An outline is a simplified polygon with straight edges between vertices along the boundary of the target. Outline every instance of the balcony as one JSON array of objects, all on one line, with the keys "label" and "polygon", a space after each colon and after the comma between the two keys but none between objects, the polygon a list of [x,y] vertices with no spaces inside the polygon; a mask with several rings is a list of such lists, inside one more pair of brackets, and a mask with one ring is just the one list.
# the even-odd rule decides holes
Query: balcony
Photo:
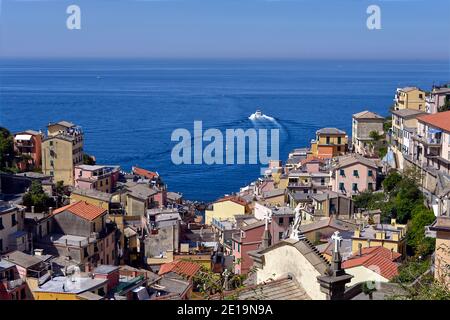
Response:
[{"label": "balcony", "polygon": [[17,141],[17,139],[15,143],[16,147],[21,148],[32,148],[34,147],[34,143],[29,141]]},{"label": "balcony", "polygon": [[440,147],[442,141],[440,137],[437,137],[433,135],[424,136],[420,135],[416,134],[418,135],[414,135],[413,138],[414,139],[427,146]]},{"label": "balcony", "polygon": [[289,182],[288,184],[288,188],[303,188],[312,187],[312,183],[310,182]]}]

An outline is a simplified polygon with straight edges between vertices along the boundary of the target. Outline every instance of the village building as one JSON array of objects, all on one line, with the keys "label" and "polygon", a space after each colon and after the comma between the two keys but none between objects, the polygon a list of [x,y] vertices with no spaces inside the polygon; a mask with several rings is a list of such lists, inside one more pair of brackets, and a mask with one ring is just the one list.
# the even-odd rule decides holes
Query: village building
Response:
[{"label": "village building", "polygon": [[247,201],[237,196],[227,196],[220,199],[211,204],[211,206],[205,210],[205,224],[210,225],[212,224],[212,219],[215,218],[220,220],[224,220],[228,219],[233,220],[235,215],[241,215],[249,213],[250,209]]},{"label": "village building", "polygon": [[320,193],[311,195],[311,203],[306,203],[301,209],[302,218],[304,222],[312,221],[326,217],[334,216],[338,218],[345,219],[352,219],[355,212],[353,201],[350,197],[345,196],[341,193],[328,190],[326,190]]},{"label": "village building", "polygon": [[52,233],[48,234],[40,239],[36,244],[36,246],[45,250],[45,252],[58,256],[65,257],[70,260],[75,262],[82,270],[89,270],[99,264],[114,264],[117,258],[115,232],[115,228],[106,222],[107,214],[106,210],[82,201],[78,201],[53,211]]},{"label": "village building", "polygon": [[367,110],[352,115],[352,148],[355,153],[365,156],[376,156],[374,152],[372,144],[376,143],[371,136],[370,137],[371,132],[375,132],[379,135],[384,135],[384,128],[383,126],[385,118],[373,112]]},{"label": "village building", "polygon": [[146,183],[138,183],[132,182],[126,184],[125,207],[126,214],[132,216],[145,216],[148,209],[154,208],[158,206],[158,202],[155,200],[158,194],[158,190],[153,188]]},{"label": "village building", "polygon": [[404,166],[404,155],[411,156],[413,151],[411,147],[411,139],[414,133],[417,128],[417,118],[421,115],[426,114],[422,111],[411,109],[401,109],[399,110],[392,110],[392,127],[390,133],[390,144],[389,148],[393,153],[395,158],[395,162],[393,165],[398,169],[403,170]]},{"label": "village building", "polygon": [[434,276],[436,280],[449,286],[450,286],[450,275],[449,271],[450,261],[450,219],[449,214],[446,215],[438,216],[436,220],[430,227],[431,230],[436,232],[435,256],[434,261]]},{"label": "village building", "polygon": [[353,223],[337,219],[334,217],[329,217],[310,223],[300,225],[299,230],[302,235],[312,243],[316,245],[322,243],[326,243],[331,236],[337,231],[342,232],[348,231],[352,231],[358,228],[358,225]]},{"label": "village building", "polygon": [[273,280],[285,279],[289,277],[297,283],[299,292],[306,292],[300,295],[305,299],[322,300],[326,300],[326,294],[321,291],[321,287],[316,278],[317,277],[325,274],[330,267],[330,265],[326,259],[318,253],[317,249],[306,239],[295,240],[293,239],[286,239],[272,246],[252,252],[251,257],[255,263],[256,271],[256,284],[264,283]]},{"label": "village building", "polygon": [[[83,201],[95,206],[100,207],[110,212],[114,212],[114,210],[120,209],[122,205],[120,200],[124,198],[123,192],[118,192],[113,194],[100,191],[93,189],[88,189],[74,188],[70,195],[70,202],[73,203],[80,201]],[[121,201],[125,202],[124,200]]]},{"label": "village building", "polygon": [[362,248],[381,246],[400,254],[404,257],[406,256],[406,239],[407,225],[397,224],[395,219],[392,219],[391,224],[387,224],[367,225],[360,229],[355,230],[352,239],[352,251],[355,252],[359,250],[360,243]]},{"label": "village building", "polygon": [[52,176],[55,182],[63,181],[64,185],[68,185],[73,186],[75,182],[74,175],[74,167],[83,163],[83,153],[84,135],[82,129],[74,124],[66,121],[61,121],[57,123],[50,123],[47,127],[47,136],[42,142],[42,172],[46,175]]},{"label": "village building", "polygon": [[232,236],[232,254],[235,260],[234,273],[239,274],[247,274],[250,270],[253,264],[253,260],[248,253],[257,249],[261,246],[262,242],[263,234],[265,229],[266,223],[265,221],[249,221],[240,227],[239,231]]},{"label": "village building", "polygon": [[0,200],[0,254],[17,250],[22,251],[26,251],[30,250],[30,240],[24,226],[25,210],[22,206],[11,204]]},{"label": "village building", "polygon": [[26,171],[41,168],[42,144],[43,135],[39,132],[32,130],[27,130],[25,131],[16,133],[14,136],[14,151],[18,155],[16,164],[20,171]]},{"label": "village building", "polygon": [[417,117],[417,133],[412,137],[413,145],[411,159],[413,163],[426,170],[434,170],[439,171],[447,175],[450,175],[450,111],[449,111],[427,115],[422,115]]},{"label": "village building", "polygon": [[376,285],[382,282],[386,283],[388,282],[398,275],[398,268],[402,255],[398,253],[381,246],[371,247],[364,248],[360,247],[357,252],[354,252],[353,256],[342,262],[342,266],[348,274],[353,275],[352,281],[347,285],[350,286],[363,282],[368,282],[373,281]]},{"label": "village building", "polygon": [[350,197],[365,191],[374,191],[378,189],[379,180],[379,171],[377,163],[370,159],[368,159],[356,154],[352,154],[346,156],[340,157],[332,164],[331,179],[331,183],[332,191],[341,193]]},{"label": "village building", "polygon": [[108,279],[94,278],[87,276],[76,275],[71,277],[61,276],[54,277],[39,287],[33,290],[34,298],[36,300],[101,300],[106,295],[108,283]]},{"label": "village building", "polygon": [[420,89],[416,87],[406,87],[402,88],[397,88],[396,93],[394,99],[394,103],[393,110],[402,110],[406,109],[413,110],[425,111],[426,104],[425,99],[426,93]]},{"label": "village building", "polygon": [[[21,300],[30,300],[35,299],[34,290],[49,280],[51,276],[49,263],[40,256],[27,254],[20,251],[14,251],[6,254],[1,257],[1,261],[5,261],[15,265],[16,270],[13,271],[19,273],[13,276],[17,284],[20,284],[21,289],[25,289],[25,296],[21,291]],[[27,284],[24,287],[21,283]]]},{"label": "village building", "polygon": [[442,86],[433,86],[431,92],[427,95],[425,99],[426,103],[426,112],[430,114],[433,114],[441,111],[441,108],[448,104],[450,97],[450,83],[447,84]]},{"label": "village building", "polygon": [[322,128],[316,132],[316,139],[311,141],[311,150],[312,156],[317,157],[321,159],[329,159],[333,157],[344,155],[348,150],[348,138],[345,131],[335,128]]},{"label": "village building", "polygon": [[177,209],[169,209],[162,211],[159,209],[152,209],[154,210],[149,210],[146,218],[143,222],[146,233],[146,235],[143,240],[144,250],[144,255],[146,259],[146,263],[155,269],[165,263],[173,262],[175,253],[179,252],[180,237],[181,231],[181,218]]},{"label": "village building", "polygon": [[120,171],[120,166],[90,165],[86,165],[84,164],[82,165],[75,166],[75,187],[85,190],[97,190],[102,192],[109,193],[115,191],[116,185],[117,180],[118,182]]},{"label": "village building", "polygon": [[27,300],[27,288],[26,281],[20,277],[16,265],[4,259],[0,259],[0,300]]}]

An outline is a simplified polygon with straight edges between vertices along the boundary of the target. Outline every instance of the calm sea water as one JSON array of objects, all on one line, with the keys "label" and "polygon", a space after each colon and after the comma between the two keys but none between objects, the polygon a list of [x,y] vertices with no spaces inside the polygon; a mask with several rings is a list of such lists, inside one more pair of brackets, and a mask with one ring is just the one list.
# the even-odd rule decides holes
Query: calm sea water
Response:
[{"label": "calm sea water", "polygon": [[[260,171],[259,165],[174,165],[171,161],[171,150],[175,143],[171,141],[171,132],[177,128],[186,128],[192,132],[194,120],[202,120],[205,128],[280,128],[280,156],[284,160],[291,149],[307,145],[317,129],[328,126],[335,126],[351,133],[351,115],[366,108],[387,116],[396,87],[414,85],[429,89],[433,83],[441,83],[450,80],[448,62],[343,61],[217,61],[98,60],[2,60],[0,64],[0,124],[14,132],[27,129],[44,130],[47,123],[64,119],[81,125],[85,132],[85,151],[96,156],[99,164],[119,164],[127,171],[134,165],[160,172],[170,190],[182,192],[187,198],[199,200],[213,200],[226,193],[230,193],[256,179]],[[258,109],[277,121],[253,122],[247,118]]]}]

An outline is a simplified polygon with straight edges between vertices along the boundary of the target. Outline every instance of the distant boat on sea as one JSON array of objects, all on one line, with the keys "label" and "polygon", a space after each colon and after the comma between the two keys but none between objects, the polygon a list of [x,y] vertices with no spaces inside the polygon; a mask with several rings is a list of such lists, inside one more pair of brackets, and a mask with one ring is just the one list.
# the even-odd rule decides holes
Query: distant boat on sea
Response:
[{"label": "distant boat on sea", "polygon": [[249,116],[249,119],[253,121],[258,120],[265,120],[274,121],[274,118],[266,115],[262,113],[262,111],[258,109],[256,112]]}]

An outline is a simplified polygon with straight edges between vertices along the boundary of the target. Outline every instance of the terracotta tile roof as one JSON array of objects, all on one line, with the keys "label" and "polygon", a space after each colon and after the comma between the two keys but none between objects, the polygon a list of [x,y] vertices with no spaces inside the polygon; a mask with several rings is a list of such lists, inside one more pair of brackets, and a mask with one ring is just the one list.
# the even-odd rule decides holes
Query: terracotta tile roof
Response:
[{"label": "terracotta tile roof", "polygon": [[173,272],[186,277],[190,278],[192,277],[199,272],[201,268],[199,264],[194,262],[181,260],[175,260],[175,261],[168,263],[164,264],[161,266],[158,274],[163,275],[170,272]]},{"label": "terracotta tile roof", "polygon": [[132,170],[134,174],[145,177],[146,178],[151,179],[159,177],[159,175],[155,172],[150,171],[137,167],[133,167]]},{"label": "terracotta tile roof", "polygon": [[92,221],[106,212],[107,210],[97,206],[88,203],[84,201],[79,201],[65,206],[53,211],[53,215],[59,214],[64,211],[67,211],[80,217],[84,219]]},{"label": "terracotta tile roof", "polygon": [[389,249],[379,246],[381,247],[374,247],[366,248],[362,249],[362,255],[357,255],[347,260],[342,263],[342,267],[345,269],[351,268],[359,266],[363,266],[379,274],[385,278],[389,280],[398,274],[398,266],[396,262],[401,256],[401,254],[395,252],[391,253]]},{"label": "terracotta tile roof", "polygon": [[224,197],[215,201],[215,203],[223,202],[227,201],[231,201],[235,203],[239,204],[243,206],[246,206],[247,204],[247,200],[246,202],[243,198],[236,196],[228,196]]},{"label": "terracotta tile roof", "polygon": [[312,162],[316,162],[325,163],[325,161],[324,160],[320,158],[315,156],[311,156],[306,159],[301,160],[301,164],[302,166],[308,163]]},{"label": "terracotta tile roof", "polygon": [[432,126],[435,127],[439,128],[448,132],[450,132],[450,111],[444,111],[446,112],[441,112],[433,114],[422,115],[416,118],[421,122],[423,122]]}]

